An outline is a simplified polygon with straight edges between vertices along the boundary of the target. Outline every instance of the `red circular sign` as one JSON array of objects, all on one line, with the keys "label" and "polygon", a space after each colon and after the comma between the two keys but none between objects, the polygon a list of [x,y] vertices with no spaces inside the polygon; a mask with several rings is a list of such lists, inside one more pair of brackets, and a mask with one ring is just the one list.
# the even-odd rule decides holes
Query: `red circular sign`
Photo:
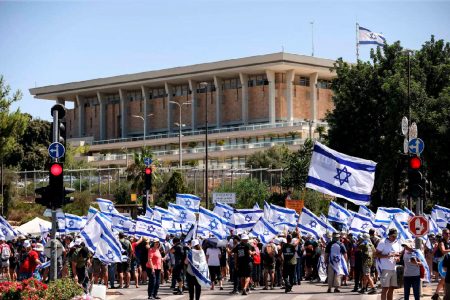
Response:
[{"label": "red circular sign", "polygon": [[422,216],[415,216],[411,218],[410,218],[408,222],[408,227],[413,236],[417,237],[421,237],[426,235],[429,231],[429,223],[426,217]]}]

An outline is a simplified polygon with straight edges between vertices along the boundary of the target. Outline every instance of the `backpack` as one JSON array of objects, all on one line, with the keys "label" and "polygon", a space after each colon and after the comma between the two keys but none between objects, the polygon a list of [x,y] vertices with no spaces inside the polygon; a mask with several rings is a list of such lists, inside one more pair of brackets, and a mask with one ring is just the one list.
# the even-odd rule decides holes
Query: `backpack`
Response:
[{"label": "backpack", "polygon": [[1,258],[4,262],[5,261],[9,259],[11,255],[11,251],[9,247],[5,245],[5,246],[2,247],[1,254]]}]

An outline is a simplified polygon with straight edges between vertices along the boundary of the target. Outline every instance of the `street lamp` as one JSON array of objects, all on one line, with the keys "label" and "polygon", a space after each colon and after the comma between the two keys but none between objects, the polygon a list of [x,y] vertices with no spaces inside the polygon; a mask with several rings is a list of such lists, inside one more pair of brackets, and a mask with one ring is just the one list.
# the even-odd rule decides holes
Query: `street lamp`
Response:
[{"label": "street lamp", "polygon": [[182,116],[181,111],[181,107],[184,105],[188,105],[192,104],[189,102],[185,102],[181,104],[177,102],[173,101],[169,101],[169,103],[174,104],[176,104],[179,108],[179,122],[174,124],[179,127],[179,164],[180,172],[182,169],[182,144],[181,140],[182,134],[182,127],[184,127],[186,125],[181,123],[181,118]]},{"label": "street lamp", "polygon": [[205,204],[207,210],[209,205],[208,196],[208,82],[202,82],[201,81],[200,86],[205,87],[205,94],[206,92],[205,101]]},{"label": "street lamp", "polygon": [[[146,134],[146,119],[144,119],[144,117],[140,115],[132,115],[132,117],[141,119],[143,122],[144,135],[143,136],[144,144],[145,146]],[[152,113],[147,115],[148,117],[153,116],[153,114]]]}]

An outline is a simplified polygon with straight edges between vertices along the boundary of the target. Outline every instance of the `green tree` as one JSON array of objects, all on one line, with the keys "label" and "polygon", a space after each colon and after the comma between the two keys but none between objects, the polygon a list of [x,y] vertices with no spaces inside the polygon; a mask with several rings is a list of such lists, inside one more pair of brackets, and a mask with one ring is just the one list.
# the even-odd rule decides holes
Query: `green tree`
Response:
[{"label": "green tree", "polygon": [[[154,159],[154,156],[152,152],[149,147],[143,147],[139,150],[134,151],[133,156],[133,163],[126,168],[127,177],[127,181],[131,183],[131,190],[137,193],[143,192],[144,188],[144,168],[145,170],[144,158],[148,157],[149,158]],[[153,171],[152,175],[153,181],[158,181],[159,177]],[[157,161],[154,161],[152,165],[159,166]]]},{"label": "green tree", "polygon": [[373,160],[378,163],[371,203],[376,207],[381,206],[398,206],[398,196],[405,178],[406,163],[401,151],[403,147],[403,137],[400,132],[400,121],[404,115],[408,115],[408,104],[411,109],[411,119],[417,123],[419,128],[419,135],[427,145],[424,157],[430,178],[434,179],[436,193],[448,201],[449,195],[448,185],[450,176],[448,171],[449,159],[449,140],[448,97],[450,58],[449,44],[442,41],[435,41],[433,36],[419,51],[410,55],[411,77],[410,102],[408,103],[408,56],[398,42],[383,47],[371,52],[371,61],[365,62],[359,61],[352,66],[341,59],[337,60],[334,67],[337,76],[332,82],[334,110],[325,117],[329,124],[328,139],[330,147],[338,151],[351,155]]},{"label": "green tree", "polygon": [[217,192],[232,192],[236,193],[237,202],[236,205],[237,208],[251,208],[256,202],[261,207],[263,207],[264,201],[270,197],[269,188],[266,184],[255,179],[247,178],[235,180],[232,187],[230,182],[222,186],[215,190]]},{"label": "green tree", "polygon": [[129,186],[130,185],[126,182],[122,182],[121,184],[116,187],[113,193],[114,198],[116,203],[121,204],[127,204],[132,203],[131,198]]},{"label": "green tree", "polygon": [[170,178],[167,182],[162,188],[155,199],[155,205],[167,208],[169,202],[174,202],[176,198],[176,193],[188,193],[188,189],[183,179],[182,175],[178,170],[172,173]]},{"label": "green tree", "polygon": [[292,153],[288,156],[286,161],[286,165],[283,172],[283,180],[282,184],[285,188],[300,191],[302,191],[305,187],[313,147],[313,143],[311,139],[307,139],[304,144],[298,151]]},{"label": "green tree", "polygon": [[283,145],[278,145],[267,149],[269,150],[255,152],[248,157],[246,161],[246,167],[251,168],[249,167],[256,168],[274,168],[276,169],[285,167],[286,160],[290,153],[289,149]]}]

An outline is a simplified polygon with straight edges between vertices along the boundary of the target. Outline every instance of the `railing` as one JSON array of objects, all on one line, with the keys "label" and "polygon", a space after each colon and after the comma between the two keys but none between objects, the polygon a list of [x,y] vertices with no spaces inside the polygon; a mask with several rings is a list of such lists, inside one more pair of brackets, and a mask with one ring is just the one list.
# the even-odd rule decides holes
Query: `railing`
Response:
[{"label": "railing", "polygon": [[[249,125],[229,127],[225,127],[213,129],[208,129],[208,134],[222,133],[238,131],[249,131],[261,129],[280,128],[286,127],[303,126],[307,126],[309,123],[306,121],[298,121],[294,122],[280,122],[273,124],[268,123]],[[144,140],[144,136],[138,136],[140,137],[123,138],[93,141],[92,145],[110,144],[113,143],[126,142],[139,141]],[[170,133],[161,133],[145,136],[145,140],[152,140],[157,139],[178,137],[178,132],[174,132]],[[200,130],[188,130],[182,131],[183,136],[188,136],[201,135],[205,134],[206,130],[202,129]],[[319,126],[326,126],[327,122],[315,122],[316,127]]]}]

